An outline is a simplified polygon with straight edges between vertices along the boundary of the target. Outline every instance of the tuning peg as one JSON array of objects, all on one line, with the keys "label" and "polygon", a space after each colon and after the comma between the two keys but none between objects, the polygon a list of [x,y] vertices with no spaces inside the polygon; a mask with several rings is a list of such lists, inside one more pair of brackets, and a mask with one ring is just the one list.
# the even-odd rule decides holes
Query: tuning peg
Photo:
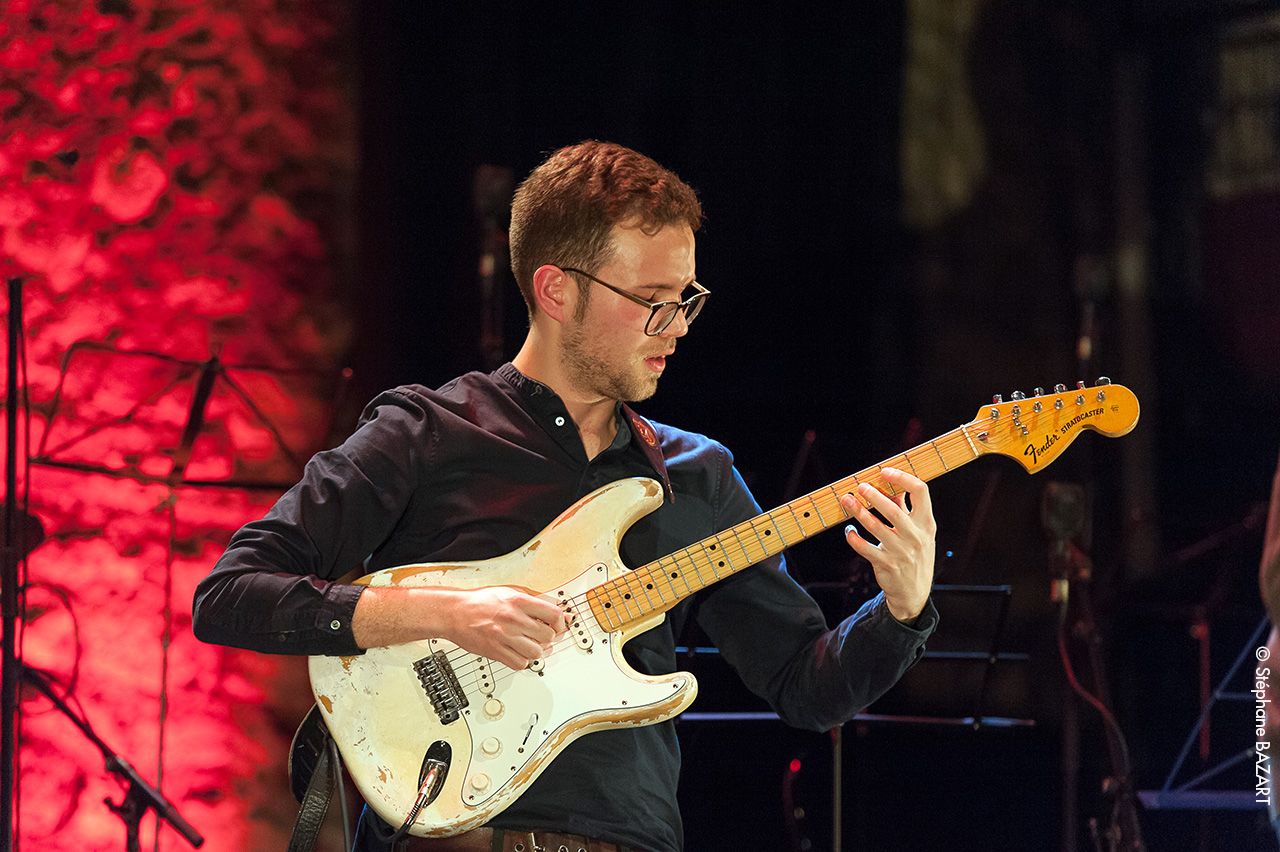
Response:
[{"label": "tuning peg", "polygon": [[1086,384],[1082,381],[1077,381],[1076,385],[1076,389],[1081,390],[1086,389]]},{"label": "tuning peg", "polygon": [[1098,386],[1103,386],[1110,385],[1111,381],[1108,377],[1102,376],[1097,379],[1095,385]]},{"label": "tuning peg", "polygon": [[1061,383],[1057,383],[1054,387],[1054,393],[1064,393],[1067,389],[1065,385]]},{"label": "tuning peg", "polygon": [[1026,396],[1024,392],[1019,391],[1015,391],[1011,393],[1011,400],[1025,400]]},{"label": "tuning peg", "polygon": [[1038,397],[1044,395],[1044,389],[1041,387],[1034,387],[1034,396]]},{"label": "tuning peg", "polygon": [[992,398],[992,404],[999,404],[1003,402],[1003,396],[1000,394],[994,394]]}]

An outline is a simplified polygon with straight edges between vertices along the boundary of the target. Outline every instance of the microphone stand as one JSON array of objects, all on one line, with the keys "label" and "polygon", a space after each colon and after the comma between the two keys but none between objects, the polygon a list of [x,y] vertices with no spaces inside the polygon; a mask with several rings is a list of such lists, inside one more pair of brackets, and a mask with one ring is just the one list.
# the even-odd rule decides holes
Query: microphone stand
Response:
[{"label": "microphone stand", "polygon": [[18,585],[18,568],[23,552],[18,536],[17,512],[18,508],[16,477],[18,416],[18,347],[22,326],[22,278],[8,278],[8,311],[5,463],[6,475],[3,558],[0,567],[0,617],[3,621],[3,668],[0,677],[0,707],[4,711],[0,726],[0,842],[7,849],[16,847],[14,832],[14,801],[16,769],[18,657],[17,649]]},{"label": "microphone stand", "polygon": [[[1057,641],[1060,658],[1068,684],[1077,695],[1098,712],[1103,721],[1112,773],[1103,782],[1102,791],[1112,798],[1113,805],[1108,826],[1100,836],[1096,817],[1089,821],[1090,833],[1096,852],[1146,852],[1138,818],[1130,757],[1126,740],[1109,706],[1105,661],[1102,652],[1102,638],[1095,619],[1090,591],[1094,565],[1087,553],[1075,543],[1084,527],[1084,489],[1078,485],[1054,482],[1048,485],[1044,494],[1043,523],[1050,536],[1049,565],[1054,578],[1052,598],[1059,606]],[[1090,694],[1077,678],[1068,649],[1068,635],[1084,642],[1099,695]],[[1068,625],[1072,598],[1077,602],[1074,622]]]},{"label": "microphone stand", "polygon": [[205,839],[178,812],[174,805],[158,790],[151,786],[124,757],[110,748],[93,730],[87,721],[76,714],[52,689],[44,672],[21,663],[19,673],[23,681],[41,692],[97,747],[104,757],[106,769],[127,785],[127,792],[118,804],[106,798],[104,802],[110,810],[121,818],[125,825],[128,852],[140,852],[139,830],[141,821],[149,809],[154,809],[159,817],[168,822],[194,847],[201,847]]}]

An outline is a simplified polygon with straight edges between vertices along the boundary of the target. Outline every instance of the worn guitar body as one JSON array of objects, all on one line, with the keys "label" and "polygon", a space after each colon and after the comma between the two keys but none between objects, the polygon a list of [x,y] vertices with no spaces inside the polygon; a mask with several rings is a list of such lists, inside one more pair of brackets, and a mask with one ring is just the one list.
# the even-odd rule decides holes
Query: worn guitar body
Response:
[{"label": "worn guitar body", "polygon": [[630,525],[662,504],[661,486],[639,477],[611,483],[582,498],[521,549],[504,556],[477,562],[404,566],[381,571],[357,581],[375,586],[430,586],[469,589],[506,585],[539,595],[563,608],[571,628],[548,655],[526,670],[514,671],[439,639],[371,649],[361,656],[310,658],[311,684],[325,721],[363,798],[388,824],[419,836],[450,836],[482,824],[511,804],[568,743],[589,732],[615,727],[653,724],[678,714],[694,700],[697,682],[687,672],[655,677],[638,674],[623,660],[622,647],[630,638],[661,623],[665,612],[684,598],[849,518],[839,499],[867,483],[894,497],[898,493],[880,472],[890,466],[929,481],[990,453],[1012,458],[1031,474],[1042,470],[1086,429],[1113,437],[1128,433],[1137,423],[1140,405],[1131,390],[1101,378],[1093,388],[1056,386],[1054,392],[982,405],[974,419],[943,435],[631,571],[618,558],[618,543]]},{"label": "worn guitar body", "polygon": [[[437,796],[417,818],[411,833],[421,836],[448,836],[481,825],[512,802],[567,744],[589,732],[615,727],[653,724],[678,714],[696,698],[696,679],[684,672],[656,678],[635,672],[620,653],[626,640],[661,623],[661,611],[612,632],[600,628],[584,596],[589,590],[628,571],[617,555],[618,542],[632,523],[662,504],[662,488],[653,480],[634,478],[614,482],[582,498],[522,549],[494,559],[467,563],[412,565],[379,571],[358,581],[374,586],[430,586],[473,589],[489,586],[513,586],[563,606],[573,627],[535,670],[512,671],[498,663],[470,655],[443,638],[373,649],[358,657],[311,657],[309,669],[313,691],[348,769],[366,802],[391,825],[400,826],[418,794],[424,757],[436,742],[449,745],[448,769]],[[444,652],[468,706],[456,708],[458,718],[446,724],[413,664]]]}]

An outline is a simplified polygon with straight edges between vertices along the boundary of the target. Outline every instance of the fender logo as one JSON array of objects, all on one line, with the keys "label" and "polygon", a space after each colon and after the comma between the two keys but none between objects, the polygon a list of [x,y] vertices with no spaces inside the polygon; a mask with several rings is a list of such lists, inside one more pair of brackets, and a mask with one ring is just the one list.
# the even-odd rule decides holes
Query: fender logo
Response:
[{"label": "fender logo", "polygon": [[1024,450],[1024,456],[1030,456],[1033,464],[1038,464],[1041,456],[1046,454],[1050,448],[1063,436],[1067,434],[1076,426],[1085,419],[1096,416],[1103,413],[1103,407],[1082,412],[1060,427],[1057,433],[1047,433],[1043,441],[1039,444],[1028,444]]}]

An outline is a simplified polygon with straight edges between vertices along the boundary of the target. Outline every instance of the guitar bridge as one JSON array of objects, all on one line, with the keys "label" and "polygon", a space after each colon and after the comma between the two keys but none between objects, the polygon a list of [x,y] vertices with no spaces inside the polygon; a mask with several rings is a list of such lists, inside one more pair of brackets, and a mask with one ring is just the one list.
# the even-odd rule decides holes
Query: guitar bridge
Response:
[{"label": "guitar bridge", "polygon": [[439,651],[412,664],[419,680],[442,724],[450,724],[458,719],[463,708],[467,707],[469,703],[446,656],[444,651]]}]

